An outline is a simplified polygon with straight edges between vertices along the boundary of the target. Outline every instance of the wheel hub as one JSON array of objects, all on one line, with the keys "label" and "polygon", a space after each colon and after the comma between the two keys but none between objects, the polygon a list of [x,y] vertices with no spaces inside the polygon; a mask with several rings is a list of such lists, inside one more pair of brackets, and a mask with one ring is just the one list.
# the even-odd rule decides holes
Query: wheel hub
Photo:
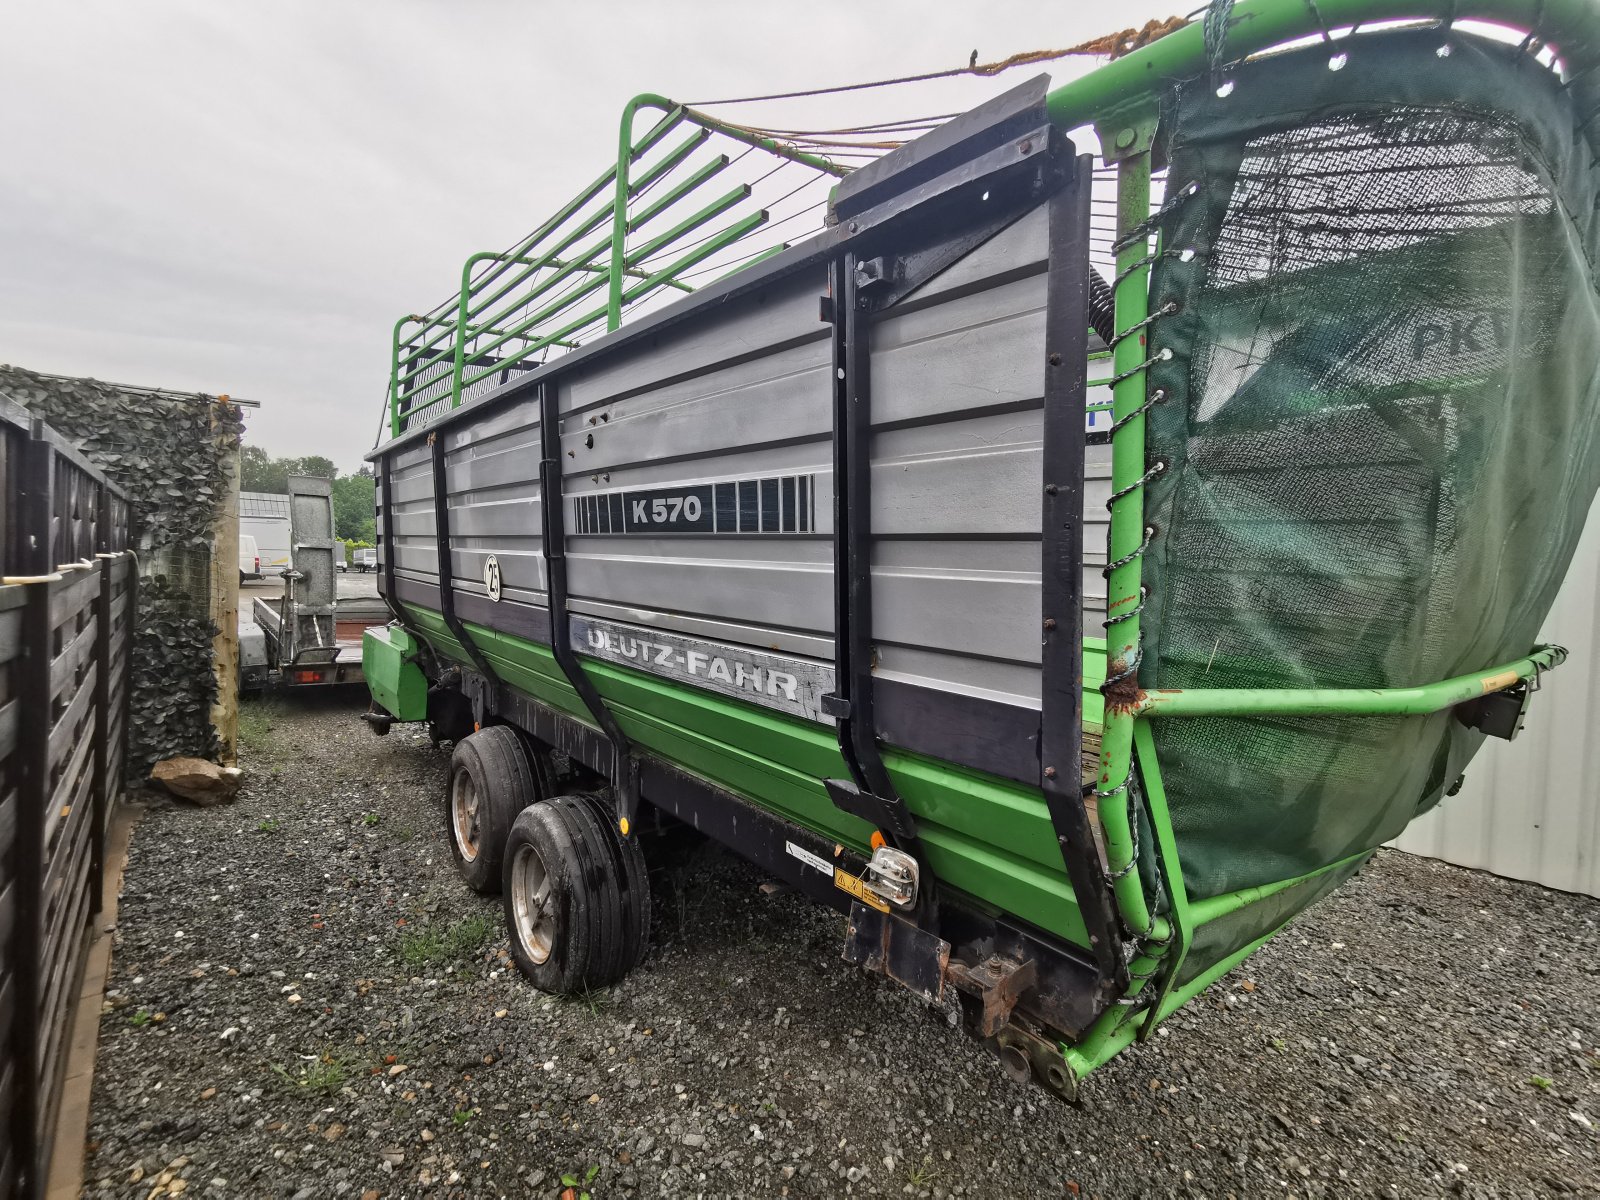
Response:
[{"label": "wheel hub", "polygon": [[511,887],[515,933],[529,958],[535,965],[546,962],[552,952],[556,935],[556,921],[553,909],[551,881],[542,859],[530,844],[518,846],[512,865]]},{"label": "wheel hub", "polygon": [[465,771],[458,771],[452,783],[451,796],[452,829],[458,849],[464,861],[471,862],[476,860],[479,852],[479,815],[480,797],[471,776]]}]

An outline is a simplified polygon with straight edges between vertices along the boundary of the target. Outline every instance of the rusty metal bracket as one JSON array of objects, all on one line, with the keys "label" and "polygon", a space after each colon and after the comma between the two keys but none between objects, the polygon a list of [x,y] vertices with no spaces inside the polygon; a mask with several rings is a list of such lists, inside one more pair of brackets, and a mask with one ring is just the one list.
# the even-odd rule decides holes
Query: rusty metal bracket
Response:
[{"label": "rusty metal bracket", "polygon": [[947,969],[953,969],[949,962],[951,947],[948,942],[894,915],[881,912],[858,901],[851,906],[843,957],[845,961],[885,975],[931,1003],[940,1001]]},{"label": "rusty metal bracket", "polygon": [[1101,116],[1095,123],[1095,130],[1101,144],[1101,156],[1104,163],[1109,166],[1145,153],[1151,149],[1159,122],[1159,107],[1146,98],[1141,98]]},{"label": "rusty metal bracket", "polygon": [[973,967],[959,961],[949,964],[947,973],[951,983],[959,989],[976,995],[981,1002],[981,1011],[977,1016],[977,1033],[984,1038],[994,1038],[1008,1021],[1012,1011],[1023,994],[1036,985],[1038,977],[1036,964],[1033,959],[1019,960],[994,955]]},{"label": "rusty metal bracket", "polygon": [[1066,1101],[1074,1103],[1078,1100],[1078,1079],[1056,1044],[1017,1024],[1008,1024],[996,1034],[991,1043],[1001,1059],[1002,1066],[1008,1076],[1018,1083],[1026,1083],[1031,1079]]}]

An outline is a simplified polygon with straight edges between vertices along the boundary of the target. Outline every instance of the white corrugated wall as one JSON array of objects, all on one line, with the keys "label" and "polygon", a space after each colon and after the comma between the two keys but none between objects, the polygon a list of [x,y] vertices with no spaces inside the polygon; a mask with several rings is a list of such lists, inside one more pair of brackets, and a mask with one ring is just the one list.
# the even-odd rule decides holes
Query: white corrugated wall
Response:
[{"label": "white corrugated wall", "polygon": [[1547,674],[1530,708],[1525,730],[1511,743],[1489,738],[1468,769],[1462,791],[1410,826],[1394,844],[1404,850],[1564,890],[1600,896],[1600,506],[1595,505],[1566,580],[1545,625],[1544,640],[1565,646],[1571,653],[1565,665]]}]

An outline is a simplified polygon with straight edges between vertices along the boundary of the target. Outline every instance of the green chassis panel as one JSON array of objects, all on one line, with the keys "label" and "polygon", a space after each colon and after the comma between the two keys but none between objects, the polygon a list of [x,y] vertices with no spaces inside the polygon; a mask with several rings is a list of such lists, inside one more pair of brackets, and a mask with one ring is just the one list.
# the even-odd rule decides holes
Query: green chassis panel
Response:
[{"label": "green chassis panel", "polygon": [[[833,730],[699,690],[681,687],[630,668],[588,660],[587,671],[628,737],[638,746],[795,823],[867,853],[871,826],[835,808],[821,782],[847,774]],[[916,818],[932,866],[942,884],[1081,946],[1087,945],[1086,931],[1063,867],[1043,797],[1036,789],[890,747],[884,757],[894,781]],[[587,724],[593,723],[546,646],[469,623],[464,626],[503,682]],[[407,610],[441,653],[460,662],[470,661],[436,612],[407,605]],[[1103,656],[1092,646],[1086,649],[1085,713],[1098,723],[1100,698],[1090,677],[1103,675]]]},{"label": "green chassis panel", "polygon": [[426,719],[428,682],[416,660],[417,642],[408,632],[396,625],[366,628],[363,635],[362,660],[363,676],[375,701],[396,718],[404,722]]}]

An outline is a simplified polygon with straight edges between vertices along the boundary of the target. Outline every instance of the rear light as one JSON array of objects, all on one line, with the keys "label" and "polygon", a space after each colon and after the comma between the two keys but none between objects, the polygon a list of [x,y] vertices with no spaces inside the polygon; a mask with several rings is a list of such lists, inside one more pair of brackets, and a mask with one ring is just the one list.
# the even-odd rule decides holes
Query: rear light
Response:
[{"label": "rear light", "polygon": [[260,574],[260,559],[258,554],[254,560],[255,565],[254,569],[256,574]]},{"label": "rear light", "polygon": [[316,683],[322,681],[322,672],[315,670],[302,670],[295,670],[290,673],[292,682],[297,683]]}]

